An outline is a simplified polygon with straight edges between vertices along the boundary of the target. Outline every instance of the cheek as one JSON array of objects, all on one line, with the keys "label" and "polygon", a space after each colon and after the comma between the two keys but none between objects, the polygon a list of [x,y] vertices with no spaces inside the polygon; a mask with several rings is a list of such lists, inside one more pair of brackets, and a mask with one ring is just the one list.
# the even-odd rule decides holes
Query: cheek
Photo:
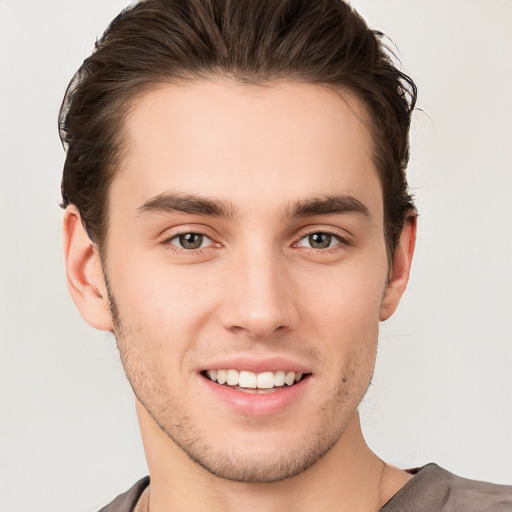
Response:
[{"label": "cheek", "polygon": [[385,266],[379,269],[378,264],[373,267],[364,267],[348,266],[342,269],[331,269],[330,278],[323,281],[326,283],[321,293],[311,294],[311,283],[304,283],[303,287],[297,294],[300,301],[301,317],[304,321],[304,328],[309,331],[307,338],[323,340],[324,349],[330,354],[326,361],[338,366],[340,372],[340,366],[344,368],[343,374],[354,374],[359,371],[365,375],[373,371],[379,330],[379,318],[383,292],[385,285]]},{"label": "cheek", "polygon": [[[171,266],[159,262],[147,263],[131,258],[130,262],[113,268],[110,285],[122,324],[122,332],[116,334],[128,340],[124,344],[125,351],[138,352],[137,357],[158,369],[158,374],[168,373],[170,367],[180,368],[194,349],[207,322],[211,322],[212,314],[216,299],[213,293],[220,287],[212,283],[206,272],[199,273],[192,268]],[[135,358],[130,358],[133,364],[137,364]]]},{"label": "cheek", "polygon": [[209,302],[212,288],[208,273],[200,272],[197,267],[189,266],[170,265],[158,260],[153,261],[141,258],[139,262],[135,257],[126,264],[115,269],[112,285],[116,290],[120,303],[120,312],[123,316],[130,315],[144,323],[152,322],[172,324],[175,329],[185,325],[194,313],[200,313],[203,306]]},{"label": "cheek", "polygon": [[[354,331],[361,333],[378,330],[379,317],[386,279],[386,267],[376,262],[372,265],[364,265],[354,264],[328,270],[324,276],[316,276],[311,280],[305,280],[296,295],[301,303],[301,308],[304,315],[311,315],[318,319],[319,324],[331,329],[338,327],[340,333]],[[322,287],[314,286],[314,282],[322,282]]]}]

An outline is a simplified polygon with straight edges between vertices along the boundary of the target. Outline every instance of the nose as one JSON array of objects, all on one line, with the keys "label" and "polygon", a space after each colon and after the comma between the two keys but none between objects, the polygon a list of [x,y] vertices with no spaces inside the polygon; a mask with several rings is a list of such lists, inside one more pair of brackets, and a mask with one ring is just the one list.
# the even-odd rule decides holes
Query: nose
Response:
[{"label": "nose", "polygon": [[262,339],[296,328],[299,318],[294,295],[292,277],[282,255],[263,250],[257,251],[251,250],[239,255],[227,271],[224,281],[224,298],[221,313],[221,322],[225,329],[238,334],[243,334],[252,339]]}]

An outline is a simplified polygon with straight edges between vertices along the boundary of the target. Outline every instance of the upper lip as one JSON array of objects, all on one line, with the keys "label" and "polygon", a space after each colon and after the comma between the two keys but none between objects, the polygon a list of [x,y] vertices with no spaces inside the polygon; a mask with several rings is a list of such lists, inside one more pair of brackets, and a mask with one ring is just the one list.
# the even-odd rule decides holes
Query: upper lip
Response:
[{"label": "upper lip", "polygon": [[258,373],[269,371],[276,372],[281,370],[286,372],[307,373],[311,373],[311,368],[302,363],[286,357],[278,356],[263,357],[261,356],[244,356],[238,355],[234,357],[227,357],[210,361],[199,369],[200,372],[208,370],[229,369],[243,370]]}]

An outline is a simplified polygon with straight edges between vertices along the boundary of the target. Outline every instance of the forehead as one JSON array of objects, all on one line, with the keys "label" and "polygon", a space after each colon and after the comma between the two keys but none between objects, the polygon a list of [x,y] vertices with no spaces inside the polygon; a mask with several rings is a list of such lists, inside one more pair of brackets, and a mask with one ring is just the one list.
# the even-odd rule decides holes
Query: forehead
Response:
[{"label": "forehead", "polygon": [[213,80],[179,84],[162,84],[134,101],[123,126],[124,151],[121,168],[112,185],[110,202],[111,212],[119,208],[136,208],[151,198],[168,191],[199,194],[224,200],[246,209],[280,207],[291,201],[311,195],[316,196],[338,194],[352,195],[379,212],[382,208],[381,189],[372,158],[372,139],[367,127],[365,108],[355,96],[347,92],[337,92],[324,86],[290,82],[278,82],[257,86],[228,81]]}]

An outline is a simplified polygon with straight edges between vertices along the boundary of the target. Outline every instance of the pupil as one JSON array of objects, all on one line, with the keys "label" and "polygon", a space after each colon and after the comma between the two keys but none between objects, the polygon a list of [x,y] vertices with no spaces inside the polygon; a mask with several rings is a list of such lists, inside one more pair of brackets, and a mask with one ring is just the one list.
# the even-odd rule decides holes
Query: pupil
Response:
[{"label": "pupil", "polygon": [[187,233],[179,236],[179,241],[182,247],[188,249],[195,249],[199,248],[202,244],[203,240],[203,235],[198,234],[194,233]]},{"label": "pupil", "polygon": [[309,236],[309,242],[311,247],[320,249],[329,247],[333,236],[325,233],[316,233]]}]

